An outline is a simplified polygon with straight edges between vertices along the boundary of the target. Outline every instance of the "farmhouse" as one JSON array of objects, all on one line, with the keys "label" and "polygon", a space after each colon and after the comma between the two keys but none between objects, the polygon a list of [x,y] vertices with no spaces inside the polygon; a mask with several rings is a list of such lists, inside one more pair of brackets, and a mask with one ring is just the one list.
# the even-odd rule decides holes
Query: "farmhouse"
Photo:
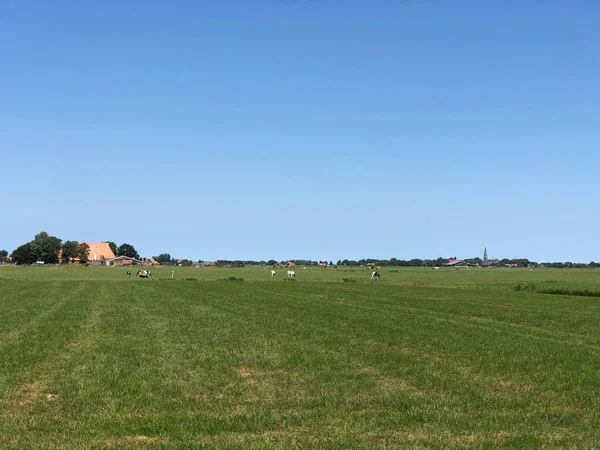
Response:
[{"label": "farmhouse", "polygon": [[115,256],[108,243],[98,243],[88,242],[87,244],[90,249],[88,254],[88,258],[90,262],[97,264],[102,262],[108,259],[114,258]]},{"label": "farmhouse", "polygon": [[142,261],[131,257],[125,256],[120,256],[115,258],[105,260],[106,264],[106,265],[113,266],[127,266],[141,264],[144,262]]},{"label": "farmhouse", "polygon": [[[88,262],[94,264],[103,264],[107,260],[115,258],[115,256],[108,243],[102,242],[101,243],[95,242],[85,242],[89,248],[88,255]],[[68,259],[72,263],[81,261],[78,257],[73,257]],[[62,251],[59,251],[59,258],[62,259]]]},{"label": "farmhouse", "polygon": [[143,257],[142,262],[143,265],[152,266],[160,265],[159,261],[158,263],[154,258],[144,258]]},{"label": "farmhouse", "polygon": [[499,260],[495,259],[493,260],[488,260],[482,263],[481,266],[484,267],[497,267],[500,265]]},{"label": "farmhouse", "polygon": [[449,267],[468,267],[469,265],[467,262],[456,259],[450,259],[449,258],[448,263],[444,264],[444,266]]}]

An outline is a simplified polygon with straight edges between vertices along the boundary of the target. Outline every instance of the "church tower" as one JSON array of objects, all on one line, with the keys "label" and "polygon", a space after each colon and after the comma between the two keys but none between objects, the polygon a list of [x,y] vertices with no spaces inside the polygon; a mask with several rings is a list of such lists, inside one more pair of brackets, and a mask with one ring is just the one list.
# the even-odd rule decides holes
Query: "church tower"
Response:
[{"label": "church tower", "polygon": [[484,251],[483,262],[488,262],[488,259],[487,248],[484,248]]}]

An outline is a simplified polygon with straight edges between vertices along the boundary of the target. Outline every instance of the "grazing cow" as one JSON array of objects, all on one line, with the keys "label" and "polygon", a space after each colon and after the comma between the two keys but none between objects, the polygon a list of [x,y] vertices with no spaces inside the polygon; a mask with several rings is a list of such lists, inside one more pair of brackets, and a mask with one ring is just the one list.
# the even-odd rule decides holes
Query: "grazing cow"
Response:
[{"label": "grazing cow", "polygon": [[381,276],[380,276],[379,272],[375,271],[372,273],[371,280],[377,279],[378,280],[379,280]]},{"label": "grazing cow", "polygon": [[150,271],[146,270],[141,271],[139,270],[138,269],[137,276],[140,278],[151,278],[152,275]]},{"label": "grazing cow", "polygon": [[174,275],[175,273],[172,269],[170,272],[170,279],[174,279]]},{"label": "grazing cow", "polygon": [[271,270],[271,277],[274,278],[276,277],[276,272],[275,270]]},{"label": "grazing cow", "polygon": [[288,270],[287,273],[288,278],[295,278],[296,276],[295,272],[290,270]]},{"label": "grazing cow", "polygon": [[131,278],[131,273],[132,275],[131,270],[128,270],[127,273],[127,277],[130,278]]}]

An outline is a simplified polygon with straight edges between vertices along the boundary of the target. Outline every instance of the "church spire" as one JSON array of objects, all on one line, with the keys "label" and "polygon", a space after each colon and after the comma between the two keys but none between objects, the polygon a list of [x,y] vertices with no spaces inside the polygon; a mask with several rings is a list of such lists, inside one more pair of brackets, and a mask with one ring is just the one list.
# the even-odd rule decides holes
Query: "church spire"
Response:
[{"label": "church spire", "polygon": [[487,248],[484,248],[484,251],[483,262],[487,262],[488,260]]}]

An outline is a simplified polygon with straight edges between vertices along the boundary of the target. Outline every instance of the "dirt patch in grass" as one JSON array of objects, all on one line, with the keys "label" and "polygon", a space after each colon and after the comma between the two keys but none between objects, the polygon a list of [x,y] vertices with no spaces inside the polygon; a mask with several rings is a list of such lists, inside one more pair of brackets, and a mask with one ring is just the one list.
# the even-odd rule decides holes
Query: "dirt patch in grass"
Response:
[{"label": "dirt patch in grass", "polygon": [[99,325],[101,321],[100,313],[98,311],[94,310],[95,311],[92,311],[86,323],[85,328],[88,329],[93,328]]},{"label": "dirt patch in grass", "polygon": [[152,437],[141,435],[136,436],[132,436],[115,439],[107,440],[105,443],[107,447],[114,447],[118,445],[125,445],[134,447],[139,445],[148,444],[164,444],[168,443],[168,439],[160,437]]},{"label": "dirt patch in grass", "polygon": [[241,367],[243,368],[238,369],[239,375],[244,378],[246,378],[250,376],[251,374],[250,369],[245,367]]},{"label": "dirt patch in grass", "polygon": [[14,405],[20,407],[26,407],[31,405],[43,398],[46,390],[46,387],[41,383],[37,382],[35,383],[31,383],[25,384],[21,390],[19,397],[15,400]]},{"label": "dirt patch in grass", "polygon": [[502,442],[512,437],[512,434],[508,432],[504,431],[501,431],[495,435],[495,439]]},{"label": "dirt patch in grass", "polygon": [[246,412],[247,406],[244,404],[239,404],[237,405],[236,405],[232,408],[231,415],[236,416],[244,415]]},{"label": "dirt patch in grass", "polygon": [[545,435],[544,437],[549,440],[562,440],[566,438],[566,434],[564,432],[560,431],[554,431]]}]

